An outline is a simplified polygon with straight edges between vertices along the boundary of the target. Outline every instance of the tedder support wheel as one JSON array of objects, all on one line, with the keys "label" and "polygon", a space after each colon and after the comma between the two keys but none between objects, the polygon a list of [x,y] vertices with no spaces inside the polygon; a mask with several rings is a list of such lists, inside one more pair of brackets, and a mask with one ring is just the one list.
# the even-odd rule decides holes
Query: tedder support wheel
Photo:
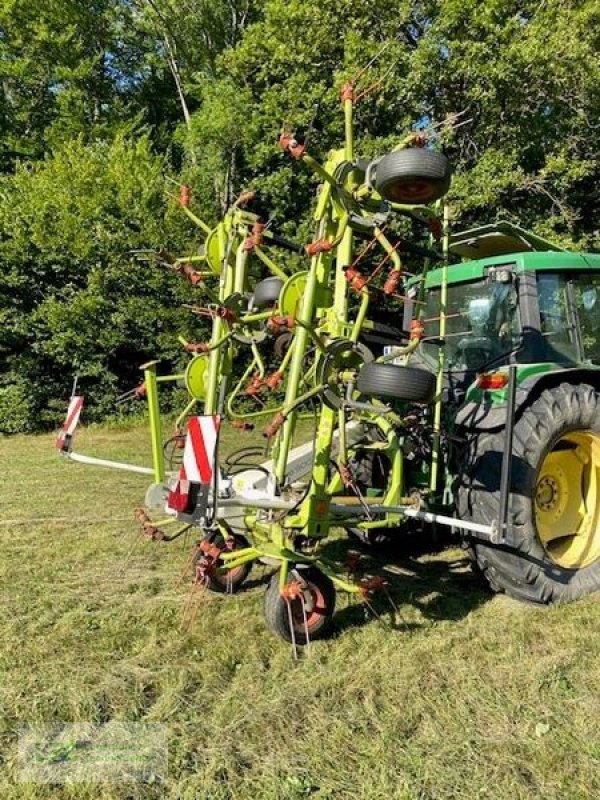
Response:
[{"label": "tedder support wheel", "polygon": [[434,374],[423,369],[386,363],[371,362],[364,364],[359,373],[356,388],[362,394],[373,397],[395,399],[423,403],[431,402],[435,393],[436,379]]},{"label": "tedder support wheel", "polygon": [[324,636],[328,629],[335,607],[335,588],[330,578],[314,567],[296,567],[290,568],[284,594],[279,589],[279,571],[272,576],[265,596],[264,611],[267,624],[276,635],[289,642],[295,641],[297,645],[305,645],[313,639]]},{"label": "tedder support wheel", "polygon": [[[222,593],[236,593],[240,588],[248,576],[252,568],[251,561],[232,569],[222,574],[216,573],[209,576],[207,582],[207,588],[215,592]],[[229,538],[233,538],[233,550],[248,548],[250,544],[244,536],[238,534],[234,534]],[[223,562],[219,559],[218,566],[223,566]],[[195,572],[195,560],[193,566]]]},{"label": "tedder support wheel", "polygon": [[[390,463],[385,453],[377,450],[360,450],[353,454],[351,461],[355,480],[361,492],[365,494],[371,489],[379,490],[383,495],[389,479],[390,469]],[[353,538],[370,547],[384,547],[398,539],[401,528],[399,526],[394,528],[364,529],[353,527],[346,528],[347,533]]]},{"label": "tedder support wheel", "polygon": [[283,286],[283,282],[279,277],[272,276],[262,280],[256,284],[253,295],[253,307],[256,309],[263,309],[277,304]]},{"label": "tedder support wheel", "polygon": [[396,151],[385,155],[376,166],[375,183],[377,191],[388,201],[404,204],[428,204],[444,196],[450,187],[452,169],[449,161],[442,153],[423,148],[410,148]]},{"label": "tedder support wheel", "polygon": [[[509,529],[505,543],[495,545],[475,539],[471,541],[471,553],[493,589],[528,601],[540,603],[566,602],[600,589],[600,395],[589,385],[562,384],[546,390],[526,408],[515,424],[512,466],[512,481],[508,510]],[[504,432],[482,433],[472,439],[458,490],[458,512],[460,517],[488,524],[498,518],[500,498],[499,492]]]}]

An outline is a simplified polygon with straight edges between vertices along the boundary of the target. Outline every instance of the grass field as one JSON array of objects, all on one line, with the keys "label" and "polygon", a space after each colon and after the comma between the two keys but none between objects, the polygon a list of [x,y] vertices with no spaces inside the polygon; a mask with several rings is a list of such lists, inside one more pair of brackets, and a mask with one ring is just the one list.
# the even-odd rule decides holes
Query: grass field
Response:
[{"label": "grass field", "polygon": [[[71,464],[56,457],[50,436],[2,438],[0,641],[0,797],[4,800],[35,798],[169,798],[219,800],[331,800],[401,800],[467,798],[598,798],[600,791],[600,607],[596,596],[566,607],[537,610],[488,593],[467,568],[460,549],[398,561],[388,574],[399,613],[385,614],[386,624],[364,614],[364,608],[340,596],[333,638],[313,644],[311,655],[294,662],[289,648],[266,630],[262,615],[262,568],[255,568],[248,589],[236,597],[205,596],[192,632],[181,633],[181,611],[189,587],[175,585],[191,545],[142,542],[130,552],[137,533],[131,510],[144,498],[145,477]],[[168,781],[163,785],[96,784],[46,787],[19,781],[16,747],[19,726],[72,721],[105,722],[112,719],[166,723],[169,741]],[[79,435],[78,448],[124,459],[148,460],[145,432],[137,430],[85,430]]]}]

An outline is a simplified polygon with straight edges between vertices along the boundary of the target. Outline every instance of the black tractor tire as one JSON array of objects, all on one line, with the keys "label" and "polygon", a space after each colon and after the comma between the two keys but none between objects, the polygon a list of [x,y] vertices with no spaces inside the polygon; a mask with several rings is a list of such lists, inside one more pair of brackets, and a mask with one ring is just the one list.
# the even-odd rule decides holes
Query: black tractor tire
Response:
[{"label": "black tractor tire", "polygon": [[256,309],[262,309],[270,307],[277,304],[283,285],[283,281],[279,278],[275,276],[271,276],[262,280],[256,284],[253,295],[252,306]]},{"label": "black tractor tire", "polygon": [[[565,509],[579,499],[563,491],[559,483],[553,500],[560,535],[544,546],[538,532],[540,509],[545,501],[543,492],[549,454],[571,453],[574,459],[578,448],[567,437],[596,435],[600,438],[600,395],[589,385],[562,384],[547,389],[525,409],[515,423],[511,480],[508,508],[508,529],[505,542],[497,544],[475,538],[465,539],[472,557],[494,591],[503,592],[521,600],[542,604],[568,602],[600,589],[600,524],[593,524],[588,555],[592,560],[567,566],[557,562],[555,546],[561,547],[574,538],[572,534],[562,534],[563,527],[570,530]],[[465,452],[463,470],[458,482],[457,511],[460,518],[486,524],[498,519],[500,503],[500,478],[505,432],[480,432],[471,437]],[[591,479],[583,465],[575,482],[583,495]],[[573,471],[563,469],[563,476]]]},{"label": "black tractor tire", "polygon": [[448,191],[451,183],[452,169],[449,161],[442,153],[424,148],[410,148],[396,151],[385,155],[376,166],[375,177],[375,188],[388,201],[404,204],[426,204],[434,202],[444,196]]},{"label": "black tractor tire", "polygon": [[[335,588],[330,578],[314,567],[296,567],[289,570],[287,582],[300,581],[305,588],[302,591],[306,605],[307,622],[305,626],[302,608],[302,601],[298,599],[288,601],[281,594],[279,584],[279,572],[275,573],[271,579],[265,595],[264,612],[266,621],[270,629],[278,636],[288,642],[294,641],[298,645],[304,646],[314,639],[323,637],[330,628],[331,619],[335,609]],[[292,613],[293,633],[290,624],[290,608]]]},{"label": "black tractor tire", "polygon": [[360,369],[356,385],[357,390],[363,395],[380,398],[388,398],[419,403],[429,403],[435,395],[436,379],[435,374],[423,369],[386,363],[369,362]]}]

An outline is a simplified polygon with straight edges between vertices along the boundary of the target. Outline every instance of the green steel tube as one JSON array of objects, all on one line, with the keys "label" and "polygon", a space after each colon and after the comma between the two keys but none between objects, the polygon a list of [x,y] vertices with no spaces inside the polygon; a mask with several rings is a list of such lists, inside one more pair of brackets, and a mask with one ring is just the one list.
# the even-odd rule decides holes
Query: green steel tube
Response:
[{"label": "green steel tube", "polygon": [[341,406],[338,411],[338,438],[339,448],[338,461],[343,464],[347,464],[348,459],[347,444],[346,417],[345,407]]},{"label": "green steel tube", "polygon": [[273,310],[269,310],[269,311],[243,315],[239,319],[240,324],[252,323],[267,320],[273,316]]},{"label": "green steel tube", "polygon": [[260,378],[264,377],[265,372],[265,368],[264,363],[259,350],[255,342],[251,342],[251,350],[253,354],[255,363],[256,362]]},{"label": "green steel tube", "polygon": [[[207,391],[205,401],[205,414],[212,414],[216,413],[217,401],[217,394],[219,379],[219,373],[221,361],[221,351],[218,346],[210,351]],[[214,320],[214,335],[219,336],[223,323],[221,319]]]},{"label": "green steel tube", "polygon": [[[351,265],[353,252],[353,231],[347,224],[343,229],[336,256],[336,271],[334,289],[334,311],[336,318],[336,330],[331,332],[334,336],[343,333],[342,325],[347,321],[348,311],[348,286],[344,269]],[[345,125],[345,133],[344,156],[347,161],[352,161],[354,156],[353,105],[353,101],[349,96],[343,102]]]},{"label": "green steel tube", "polygon": [[191,211],[187,206],[182,205],[180,206],[191,221],[192,221],[206,233],[209,234],[213,231],[205,222]]},{"label": "green steel tube", "polygon": [[[316,451],[318,455],[313,464],[310,491],[299,509],[299,518],[309,535],[324,535],[329,525],[329,519],[321,517],[320,507],[327,502],[326,496],[329,479],[329,462],[337,413],[323,404],[316,434]],[[340,220],[336,240],[337,245],[333,305],[327,314],[328,324],[326,330],[333,337],[344,335],[348,324],[348,284],[344,270],[352,263],[353,249],[353,235],[346,216]],[[353,133],[352,124],[353,108],[351,100],[344,100],[345,120],[345,144],[344,155],[347,160],[353,160]],[[363,296],[358,318],[366,314],[368,299]],[[346,430],[339,430],[343,442]],[[359,330],[356,322],[354,330]]]},{"label": "green steel tube", "polygon": [[[286,390],[285,405],[292,405],[296,397],[302,374],[304,358],[308,339],[308,331],[303,324],[296,333],[292,344],[293,354]],[[287,467],[287,460],[295,425],[294,415],[286,419],[282,431],[276,465],[275,475],[279,483],[283,483]],[[318,279],[317,264],[320,260],[320,256],[316,256],[311,260],[314,262],[309,273],[299,319],[309,325],[312,321],[313,311]]]},{"label": "green steel tube", "polygon": [[238,293],[242,293],[245,291],[246,281],[246,269],[248,258],[248,251],[244,249],[244,243],[242,242],[238,247],[236,253],[235,273],[233,291]]},{"label": "green steel tube", "polygon": [[285,353],[281,362],[279,366],[279,371],[284,373],[291,359],[293,351],[290,346]]},{"label": "green steel tube", "polygon": [[367,287],[363,287],[361,291],[361,301],[358,312],[350,337],[351,341],[357,342],[363,327],[364,322],[368,311],[370,300],[370,295]]},{"label": "green steel tube", "polygon": [[318,161],[308,154],[304,154],[303,160],[323,181],[326,184],[337,191],[339,190],[339,186],[335,180]]},{"label": "green steel tube", "polygon": [[[220,342],[224,334],[224,321],[218,317],[213,320],[209,363],[207,389],[204,410],[204,414],[213,414],[217,413],[219,383],[222,361],[222,355]],[[231,266],[228,259],[229,249],[228,233],[225,229],[225,225],[221,225],[218,229],[219,253],[223,267],[219,289],[219,298],[221,302],[233,292],[234,271]]]},{"label": "green steel tube", "polygon": [[156,483],[163,483],[165,478],[165,473],[164,456],[162,446],[162,430],[158,394],[158,387],[156,379],[156,362],[151,362],[143,366],[144,372],[144,382],[146,389],[147,400],[149,413],[149,418],[154,475]]},{"label": "green steel tube", "polygon": [[[232,332],[228,332],[216,341],[209,344],[206,349],[201,352],[205,353],[210,353],[220,348],[232,338],[233,334]],[[178,335],[177,339],[185,348],[189,343],[182,335]]]},{"label": "green steel tube", "polygon": [[348,313],[348,284],[345,273],[344,268],[350,266],[352,259],[353,233],[351,228],[346,226],[337,250],[336,257],[336,264],[333,307],[334,329],[329,332],[334,336],[343,335]]},{"label": "green steel tube", "polygon": [[[438,368],[436,384],[436,400],[434,412],[432,457],[430,483],[430,490],[433,494],[436,491],[439,471],[440,453],[441,420],[443,398],[443,388],[445,357],[445,346],[441,345],[438,351]],[[445,202],[443,212],[443,240],[444,262],[441,285],[440,298],[439,338],[443,341],[446,334],[446,321],[448,286],[448,256],[449,234],[449,211],[448,206]]]},{"label": "green steel tube", "polygon": [[345,157],[347,161],[352,161],[354,157],[354,142],[353,119],[353,100],[347,97],[344,101],[345,133]]},{"label": "green steel tube", "polygon": [[382,247],[388,254],[393,265],[397,269],[402,270],[402,263],[398,252],[384,234],[382,230],[376,227],[374,231],[374,236]]},{"label": "green steel tube", "polygon": [[424,221],[436,217],[436,213],[432,208],[423,205],[407,204],[391,202],[388,204],[392,210],[410,214]]},{"label": "green steel tube", "polygon": [[266,416],[267,414],[271,415],[273,413],[272,409],[268,409],[268,411],[238,413],[234,410],[233,405],[234,402],[256,365],[254,358],[248,366],[238,382],[230,394],[227,400],[227,411],[228,415],[236,419],[249,418],[257,416]]},{"label": "green steel tube", "polygon": [[326,212],[331,200],[332,187],[330,183],[324,183],[321,187],[318,197],[317,204],[313,214],[313,220],[320,222],[324,219]]},{"label": "green steel tube", "polygon": [[[254,357],[233,390],[229,395],[226,406],[228,415],[232,418],[241,420],[258,419],[262,417],[272,416],[276,413],[282,410],[282,406],[270,407],[258,411],[248,412],[240,412],[235,410],[233,405],[246,381],[257,365],[256,359]],[[286,354],[279,369],[283,371],[286,357],[288,361],[291,354],[291,348]]]},{"label": "green steel tube", "polygon": [[417,337],[410,339],[408,345],[395,347],[393,351],[387,355],[381,356],[376,359],[376,363],[387,363],[393,360],[400,356],[408,355],[415,351],[420,343],[421,342]]},{"label": "green steel tube", "polygon": [[192,398],[181,413],[177,418],[175,422],[175,428],[181,428],[185,419],[197,403],[197,398]]},{"label": "green steel tube", "polygon": [[322,392],[327,388],[327,384],[319,384],[298,397],[288,406],[287,405],[283,406],[281,412],[284,416],[288,416],[293,410],[301,405],[314,396]]},{"label": "green steel tube", "polygon": [[[206,260],[206,254],[199,254],[197,255],[193,255],[177,258],[173,265],[174,268],[176,268],[183,264],[191,263],[195,263],[202,262]],[[198,273],[201,277],[206,278],[213,277],[215,273],[211,270],[203,270]]]},{"label": "green steel tube", "polygon": [[288,274],[278,266],[260,247],[255,247],[253,251],[256,255],[274,275],[285,281],[289,278]]}]

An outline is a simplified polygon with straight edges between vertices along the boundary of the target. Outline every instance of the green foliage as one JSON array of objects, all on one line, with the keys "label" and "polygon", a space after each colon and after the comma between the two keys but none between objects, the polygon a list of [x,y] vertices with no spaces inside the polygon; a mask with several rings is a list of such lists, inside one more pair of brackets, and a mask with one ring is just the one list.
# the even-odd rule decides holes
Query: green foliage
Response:
[{"label": "green foliage", "polygon": [[33,411],[27,384],[17,379],[9,385],[0,387],[0,433],[9,433],[27,432],[35,428],[34,422]]},{"label": "green foliage", "polygon": [[16,0],[5,0],[0,11],[0,129],[3,133],[1,154],[6,162],[18,154],[37,158],[49,147],[87,130],[106,131],[113,124],[128,117],[124,104],[137,76],[126,73],[132,65],[134,51],[123,36],[130,18],[129,5],[119,0],[99,0],[91,4],[64,0],[30,0],[26,4]]},{"label": "green foliage", "polygon": [[196,212],[213,223],[241,189],[257,190],[259,211],[285,233],[306,240],[310,235],[315,179],[281,152],[275,142],[283,124],[309,140],[311,152],[322,157],[341,140],[342,122],[338,98],[341,84],[364,69],[359,86],[375,88],[357,104],[357,153],[367,157],[383,154],[411,127],[439,123],[450,113],[463,112],[467,124],[439,139],[457,169],[450,197],[458,226],[506,217],[566,246],[591,249],[599,247],[600,171],[597,129],[600,116],[600,8],[595,0],[524,0],[415,0],[355,2],[348,0],[215,0],[181,4],[170,0],[99,0],[93,3],[6,0],[0,14],[0,178],[0,337],[2,409],[0,429],[44,426],[53,416],[47,402],[66,395],[69,375],[77,369],[95,392],[97,416],[109,412],[111,393],[137,380],[136,365],[148,357],[176,357],[170,330],[189,325],[189,318],[175,309],[187,290],[170,276],[132,262],[125,254],[130,250],[172,242],[174,247],[194,249],[195,233],[175,208],[165,208],[163,174],[192,183]]},{"label": "green foliage", "polygon": [[118,137],[110,144],[99,142],[87,145],[78,139],[65,144],[39,165],[19,167],[14,177],[5,179],[0,196],[1,258],[5,266],[0,277],[0,311],[4,323],[0,335],[0,349],[7,360],[2,385],[12,387],[4,399],[3,408],[14,398],[14,410],[8,408],[0,423],[3,430],[15,429],[15,415],[24,413],[23,385],[36,427],[56,421],[56,415],[48,405],[50,398],[67,398],[74,373],[79,375],[83,389],[96,399],[95,416],[111,411],[115,393],[139,382],[139,364],[159,353],[167,357],[176,355],[172,333],[184,325],[178,301],[179,282],[167,272],[131,257],[130,250],[169,243],[166,223],[162,159],[152,154],[147,137],[141,136],[134,141]]}]

